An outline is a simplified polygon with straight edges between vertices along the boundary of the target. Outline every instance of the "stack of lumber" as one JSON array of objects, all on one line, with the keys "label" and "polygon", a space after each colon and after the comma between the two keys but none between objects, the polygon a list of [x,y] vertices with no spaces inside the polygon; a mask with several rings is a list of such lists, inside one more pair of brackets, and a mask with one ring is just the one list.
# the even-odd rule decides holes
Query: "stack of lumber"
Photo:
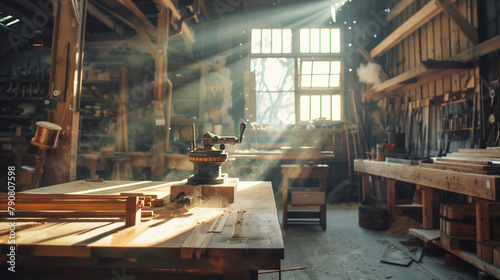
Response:
[{"label": "stack of lumber", "polygon": [[500,175],[500,149],[459,149],[458,152],[449,153],[444,157],[440,157],[436,158],[433,164],[422,164],[423,167],[455,171],[485,175]]},{"label": "stack of lumber", "polygon": [[[450,250],[457,249],[465,249],[474,250],[476,247],[476,235],[477,231],[476,226],[476,208],[475,204],[457,203],[440,204],[440,240],[444,247]],[[500,218],[500,208],[495,206],[490,208],[490,230],[492,239],[500,237],[500,224],[498,221]],[[478,250],[478,257],[481,258],[481,254]]]},{"label": "stack of lumber", "polygon": [[[0,217],[21,218],[81,218],[124,217],[125,226],[133,226],[140,221],[141,215],[141,209],[146,201],[145,197],[141,200],[139,195],[90,195],[68,194],[44,194],[16,193],[15,196],[10,196],[6,193],[0,193],[0,205],[9,205],[0,211]],[[147,200],[152,201],[151,197]]]}]

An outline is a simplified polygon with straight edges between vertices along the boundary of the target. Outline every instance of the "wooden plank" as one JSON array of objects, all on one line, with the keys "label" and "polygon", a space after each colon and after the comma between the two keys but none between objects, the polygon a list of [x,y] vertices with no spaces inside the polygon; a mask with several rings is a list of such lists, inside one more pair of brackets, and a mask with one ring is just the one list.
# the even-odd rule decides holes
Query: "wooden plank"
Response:
[{"label": "wooden plank", "polygon": [[413,4],[416,1],[414,0],[402,0],[393,8],[391,10],[387,16],[386,17],[386,21],[390,21],[393,19],[403,11],[409,6]]},{"label": "wooden plank", "polygon": [[452,221],[444,220],[445,233],[452,236],[461,237],[467,236],[472,237],[476,237],[476,225],[469,224]]},{"label": "wooden plank", "polygon": [[409,231],[410,234],[417,237],[425,242],[429,242],[436,239],[440,238],[440,231],[436,229],[429,229],[431,230],[422,229],[410,228]]},{"label": "wooden plank", "polygon": [[478,33],[463,14],[453,5],[452,5],[450,0],[438,0],[436,2],[446,14],[448,14],[458,27],[463,33],[462,33],[473,45],[477,44],[479,40]]},{"label": "wooden plank", "polygon": [[395,184],[395,180],[387,180],[387,201],[392,222],[393,221],[395,221],[396,217],[396,201]]},{"label": "wooden plank", "polygon": [[419,189],[421,189],[422,195],[423,224],[422,222],[423,229],[433,229],[433,190],[429,188],[424,187],[420,185],[418,185]]},{"label": "wooden plank", "polygon": [[243,213],[246,211],[241,211],[241,210],[237,212],[236,224],[235,224],[232,236],[233,238],[237,238],[241,236],[241,230],[243,223]]},{"label": "wooden plank", "polygon": [[496,175],[499,173],[496,171],[491,171],[483,170],[473,169],[458,167],[444,166],[440,165],[428,164],[422,164],[421,166],[424,168],[429,168],[436,169],[453,171],[460,172],[477,174],[488,175]]},{"label": "wooden plank", "polygon": [[487,201],[480,199],[475,199],[476,205],[476,217],[477,235],[476,237],[478,241],[481,241],[490,240],[490,217],[489,204]]},{"label": "wooden plank", "polygon": [[411,166],[391,163],[359,160],[355,160],[354,165],[355,171],[361,173],[375,175],[387,178],[403,181],[434,188],[463,194],[495,201],[498,197],[498,193],[500,185],[500,179],[496,176],[469,174],[451,171],[441,170],[437,170],[415,166]]},{"label": "wooden plank", "polygon": [[385,52],[396,45],[410,34],[417,30],[420,27],[425,24],[441,12],[441,8],[436,4],[435,0],[432,0],[416,13],[406,21],[402,24],[393,32],[388,36],[380,43],[375,47],[371,50],[370,54],[373,58],[378,56]]},{"label": "wooden plank", "polygon": [[433,164],[438,165],[456,167],[460,167],[472,169],[476,169],[485,170],[489,168],[491,167],[489,167],[484,165],[478,164],[465,163],[445,162],[438,160],[433,162]]},{"label": "wooden plank", "polygon": [[148,34],[152,36],[156,36],[157,32],[156,28],[135,4],[132,0],[118,0],[121,4],[131,11],[137,18],[141,24],[145,29],[148,33]]},{"label": "wooden plank", "polygon": [[474,153],[469,152],[465,153],[459,152],[454,152],[447,154],[450,155],[452,157],[461,157],[468,158],[475,157],[500,158],[500,155],[494,153],[486,155],[486,154],[480,152]]},{"label": "wooden plank", "polygon": [[496,154],[500,155],[500,149],[472,149],[464,148],[460,148],[459,147],[458,152],[465,153],[477,153],[492,154]]},{"label": "wooden plank", "polygon": [[224,226],[229,215],[229,213],[224,212],[214,220],[214,221],[208,230],[209,233],[221,233]]}]

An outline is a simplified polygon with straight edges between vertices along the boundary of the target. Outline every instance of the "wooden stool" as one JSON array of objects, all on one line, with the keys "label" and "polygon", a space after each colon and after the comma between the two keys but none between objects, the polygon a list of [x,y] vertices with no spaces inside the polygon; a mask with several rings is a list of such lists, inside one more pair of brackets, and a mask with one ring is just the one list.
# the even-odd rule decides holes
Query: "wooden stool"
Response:
[{"label": "wooden stool", "polygon": [[[328,165],[314,165],[310,166],[292,165],[281,165],[283,177],[283,228],[287,229],[288,218],[294,218],[298,219],[300,218],[311,219],[318,218],[321,226],[323,230],[326,230],[326,206],[325,202],[326,176],[328,172]],[[288,183],[289,179],[308,179],[310,178],[319,179],[319,187],[313,188],[306,188],[302,187],[298,188],[290,188],[291,198],[291,203],[288,202],[288,194],[289,188]],[[293,206],[319,206],[319,211],[288,211],[288,205]]]},{"label": "wooden stool", "polygon": [[119,157],[121,158],[116,158],[111,160],[114,162],[113,172],[112,170],[111,179],[114,180],[133,180],[132,170],[131,169],[131,162],[130,157]]}]

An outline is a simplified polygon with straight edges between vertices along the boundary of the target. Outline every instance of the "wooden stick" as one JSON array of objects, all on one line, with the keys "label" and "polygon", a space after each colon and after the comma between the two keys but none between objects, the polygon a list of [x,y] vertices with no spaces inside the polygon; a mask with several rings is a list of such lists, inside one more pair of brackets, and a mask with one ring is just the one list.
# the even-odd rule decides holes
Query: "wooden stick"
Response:
[{"label": "wooden stick", "polygon": [[307,267],[292,267],[288,268],[284,268],[280,270],[261,270],[257,273],[260,274],[262,274],[273,273],[281,271],[282,272],[289,271],[300,270],[307,269]]}]

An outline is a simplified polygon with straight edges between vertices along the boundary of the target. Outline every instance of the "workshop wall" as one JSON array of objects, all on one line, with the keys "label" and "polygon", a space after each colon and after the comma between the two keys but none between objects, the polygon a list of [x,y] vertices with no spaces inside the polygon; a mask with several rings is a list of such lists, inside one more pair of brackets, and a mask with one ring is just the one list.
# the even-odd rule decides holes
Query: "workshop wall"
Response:
[{"label": "workshop wall", "polygon": [[[462,70],[453,72],[444,70],[440,70],[430,77],[420,78],[417,82],[413,81],[406,85],[399,87],[396,94],[384,93],[388,95],[379,106],[383,108],[385,116],[381,123],[387,131],[393,131],[398,127],[406,136],[406,148],[413,150],[410,156],[419,158],[438,155],[443,153],[449,141],[449,151],[455,151],[459,148],[468,148],[472,146],[498,146],[498,141],[490,133],[499,130],[493,125],[488,124],[488,116],[498,110],[498,91],[493,102],[489,96],[489,89],[497,90],[499,66],[498,51],[486,56]],[[388,76],[393,77],[412,71],[418,67],[422,61],[450,61],[455,56],[472,48],[473,44],[453,20],[445,12],[441,12],[415,31],[407,36],[376,59]],[[498,17],[500,11],[498,1],[456,0],[451,3],[478,32],[480,43],[499,35],[500,25]],[[375,33],[368,44],[360,45],[367,50],[373,49],[374,43],[378,44],[430,2],[430,0],[412,1],[403,11],[388,21],[378,21],[379,25],[375,26],[376,18],[362,26],[366,33]],[[384,8],[374,8],[368,14],[385,16],[399,1],[387,0]],[[477,105],[475,142],[472,138],[475,93],[478,94],[483,106]],[[365,94],[365,103],[379,98]],[[360,92],[366,92],[370,87],[361,83]],[[402,110],[398,117],[393,113]],[[361,62],[366,63],[362,58]]]}]

